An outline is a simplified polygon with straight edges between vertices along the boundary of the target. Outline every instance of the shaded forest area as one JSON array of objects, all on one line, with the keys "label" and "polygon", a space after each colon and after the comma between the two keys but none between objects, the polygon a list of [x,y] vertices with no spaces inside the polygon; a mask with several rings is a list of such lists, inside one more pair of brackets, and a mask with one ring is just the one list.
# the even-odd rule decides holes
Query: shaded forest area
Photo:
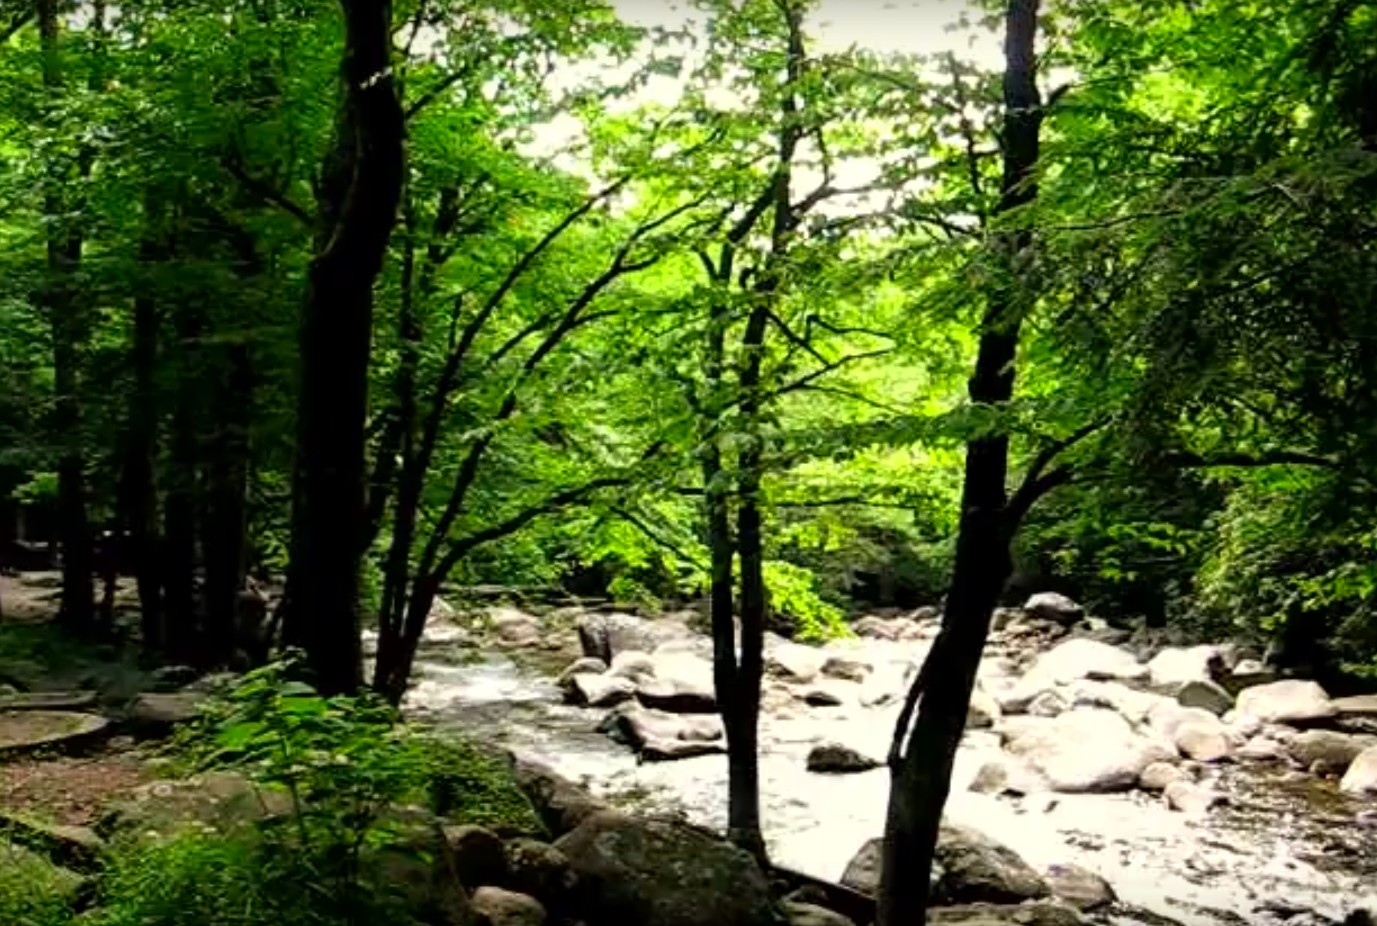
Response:
[{"label": "shaded forest area", "polygon": [[[1377,495],[1370,464],[1377,441],[1377,224],[1377,9],[1362,0],[992,2],[969,10],[963,27],[1000,53],[915,55],[836,47],[805,0],[699,0],[693,25],[635,26],[603,2],[294,0],[3,3],[0,102],[0,526],[8,568],[61,567],[61,622],[88,638],[132,635],[153,661],[245,669],[295,646],[324,694],[372,690],[397,704],[437,597],[486,585],[551,588],[646,605],[707,599],[715,643],[715,684],[732,756],[731,838],[762,858],[755,758],[765,631],[812,641],[842,634],[855,605],[944,605],[943,626],[896,729],[880,924],[918,923],[924,902],[902,873],[929,867],[954,756],[995,607],[1055,589],[1122,621],[1271,643],[1272,662],[1354,691],[1377,670]],[[137,577],[137,619],[123,621],[112,594],[117,573]],[[376,660],[362,664],[363,628],[378,631]]]}]

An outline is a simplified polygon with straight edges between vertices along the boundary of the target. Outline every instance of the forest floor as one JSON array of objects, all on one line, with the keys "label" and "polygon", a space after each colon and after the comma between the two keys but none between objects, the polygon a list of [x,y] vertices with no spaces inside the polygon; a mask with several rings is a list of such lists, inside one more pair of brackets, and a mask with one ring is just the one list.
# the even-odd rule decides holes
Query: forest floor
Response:
[{"label": "forest floor", "polygon": [[[56,576],[31,574],[22,576],[0,575],[0,603],[4,612],[0,624],[0,686],[31,692],[95,690],[104,706],[115,705],[148,686],[148,675],[129,651],[116,643],[95,644],[73,638],[56,624]],[[76,755],[40,752],[14,757],[0,757],[0,813],[27,815],[63,825],[90,825],[104,806],[155,777],[155,764],[131,736],[113,736]]]}]

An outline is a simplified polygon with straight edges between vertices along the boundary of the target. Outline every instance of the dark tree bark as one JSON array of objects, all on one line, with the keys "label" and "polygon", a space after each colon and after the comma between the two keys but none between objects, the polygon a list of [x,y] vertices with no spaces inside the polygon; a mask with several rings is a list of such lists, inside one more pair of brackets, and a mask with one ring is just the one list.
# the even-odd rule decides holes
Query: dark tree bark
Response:
[{"label": "dark tree bark", "polygon": [[[160,318],[152,279],[145,279],[133,302],[133,336],[130,358],[134,381],[127,413],[124,462],[121,475],[120,500],[140,601],[142,646],[148,654],[158,653],[165,645],[160,568],[157,494],[155,468],[158,440],[158,404],[155,383]],[[146,277],[167,255],[162,233],[155,227],[160,218],[158,207],[149,196],[145,204],[145,230],[139,256]]]},{"label": "dark tree bark", "polygon": [[404,119],[392,77],[390,4],[382,0],[340,0],[346,28],[342,68],[344,88],[335,149],[326,159],[320,197],[321,230],[310,269],[300,336],[301,367],[298,406],[298,456],[286,639],[304,648],[315,682],[324,693],[356,690],[362,674],[358,614],[360,572],[366,526],[365,427],[374,288],[396,218],[404,171]]},{"label": "dark tree bark", "polygon": [[202,548],[205,562],[205,621],[203,645],[208,662],[219,665],[231,662],[238,644],[252,642],[237,640],[239,604],[246,568],[248,507],[247,498],[250,457],[249,431],[252,411],[253,379],[250,345],[242,340],[229,345],[222,360],[222,382],[216,384],[215,429],[208,442]]},{"label": "dark tree bark", "polygon": [[172,320],[177,350],[177,385],[170,425],[168,463],[163,511],[163,551],[160,570],[163,588],[163,640],[167,654],[180,662],[199,662],[200,625],[195,590],[198,514],[201,510],[199,477],[202,461],[198,422],[201,411],[204,319],[200,307],[184,300],[174,308]]},{"label": "dark tree bark", "polygon": [[[891,779],[876,926],[921,926],[925,922],[929,876],[956,752],[965,728],[966,714],[994,608],[1012,569],[1009,545],[1023,506],[1011,507],[1007,492],[1009,438],[1005,433],[975,438],[968,443],[956,554],[941,630],[913,686],[899,720],[890,757]],[[1042,109],[1036,82],[1035,44],[1038,0],[1009,0],[1006,12],[1002,194],[996,213],[1005,215],[1034,202]],[[997,406],[1008,402],[1013,393],[1015,360],[1021,322],[1033,299],[1022,279],[1034,240],[1027,229],[998,231],[993,242],[1002,272],[987,298],[975,369],[967,387],[972,403]]]},{"label": "dark tree bark", "polygon": [[[49,317],[52,334],[55,396],[52,427],[59,454],[57,465],[59,540],[62,551],[62,589],[60,618],[68,627],[85,633],[93,628],[95,617],[92,582],[94,559],[88,513],[80,392],[80,363],[87,332],[87,322],[74,279],[81,260],[83,244],[81,230],[66,217],[72,208],[65,187],[70,177],[60,161],[61,154],[55,154],[47,169],[44,209],[50,220],[47,242],[47,276],[40,299]],[[37,13],[42,51],[42,77],[49,104],[57,104],[65,91],[59,50],[60,22],[57,0],[38,0]]]}]

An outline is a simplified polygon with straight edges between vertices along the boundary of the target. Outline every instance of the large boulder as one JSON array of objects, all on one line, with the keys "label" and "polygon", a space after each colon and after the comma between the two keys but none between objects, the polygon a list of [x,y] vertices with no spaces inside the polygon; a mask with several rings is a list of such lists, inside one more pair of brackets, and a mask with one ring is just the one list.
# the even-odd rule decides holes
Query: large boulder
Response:
[{"label": "large boulder", "polygon": [[946,903],[1016,903],[1049,895],[1048,883],[1013,850],[970,828],[958,826],[943,826],[940,832],[935,858],[942,871],[936,890],[936,896]]},{"label": "large boulder", "polygon": [[1234,698],[1219,683],[1209,680],[1191,680],[1180,686],[1176,693],[1176,701],[1183,706],[1204,709],[1216,715],[1222,716],[1233,708]]},{"label": "large boulder", "polygon": [[557,679],[557,685],[563,690],[568,692],[575,677],[582,674],[589,674],[600,675],[608,670],[608,664],[594,657],[580,657],[571,663],[560,675]]},{"label": "large boulder", "polygon": [[601,659],[610,665],[617,653],[625,651],[654,652],[661,644],[691,636],[691,632],[685,624],[669,620],[653,621],[627,614],[615,612],[592,612],[581,615],[577,623],[577,631],[584,655]]},{"label": "large boulder", "polygon": [[855,926],[854,921],[839,913],[814,904],[786,900],[781,906],[788,926]]},{"label": "large boulder", "polygon": [[578,673],[570,679],[567,690],[568,698],[574,704],[590,707],[614,707],[635,697],[637,690],[636,684],[626,678],[606,673],[602,674]]},{"label": "large boulder", "polygon": [[1377,795],[1377,747],[1369,747],[1355,757],[1340,781],[1340,790],[1346,793],[1367,796]]},{"label": "large boulder", "polygon": [[1153,762],[1174,758],[1162,745],[1135,732],[1124,718],[1114,711],[1077,708],[1054,719],[1026,725],[1007,731],[1006,749],[1023,758],[1046,779],[1053,790],[1070,793],[1122,791],[1135,786],[1142,771]]},{"label": "large boulder", "polygon": [[444,827],[443,832],[455,873],[465,887],[471,890],[486,885],[499,885],[506,882],[508,871],[505,849],[500,837],[484,827],[472,825],[454,825]]},{"label": "large boulder", "polygon": [[820,673],[825,656],[819,649],[797,643],[787,642],[776,647],[767,659],[765,667],[767,674],[793,683],[806,684],[813,682]]},{"label": "large boulder", "polygon": [[615,739],[635,749],[644,760],[664,761],[725,752],[723,727],[720,717],[706,714],[682,715],[646,708],[633,703],[621,706],[606,718],[601,728]]},{"label": "large boulder", "polygon": [[878,760],[846,745],[828,742],[815,745],[809,752],[806,764],[808,771],[825,774],[846,774],[864,772],[880,767],[882,763]]},{"label": "large boulder", "polygon": [[488,624],[500,642],[514,646],[530,646],[538,643],[541,638],[541,626],[538,618],[530,614],[511,607],[500,606],[489,608],[486,615]]},{"label": "large boulder", "polygon": [[1086,921],[1076,909],[1062,903],[1040,901],[1020,904],[973,904],[933,908],[928,911],[928,922],[934,926],[1082,926]]},{"label": "large boulder", "polygon": [[1054,592],[1041,592],[1029,596],[1022,609],[1032,616],[1067,626],[1077,623],[1084,615],[1084,609],[1067,596]]},{"label": "large boulder", "polygon": [[[932,897],[939,903],[973,903],[977,902],[1012,903],[1047,896],[1049,889],[1044,879],[1012,850],[969,828],[945,824],[941,827],[932,870],[929,874]],[[841,885],[869,896],[877,896],[883,844],[882,839],[872,839],[862,846],[849,863],[841,879]]]},{"label": "large boulder", "polygon": [[774,911],[767,880],[751,855],[692,826],[672,821],[634,818],[609,811],[588,817],[577,829],[558,840],[555,845],[567,858],[579,882],[571,896],[572,912],[588,921],[629,926],[774,926]]},{"label": "large boulder", "polygon": [[174,834],[188,827],[209,826],[224,830],[272,817],[286,816],[292,809],[291,797],[283,792],[258,786],[242,775],[227,771],[215,771],[180,780],[154,782],[136,789],[127,799],[111,804],[96,825],[97,832],[107,839],[123,836],[161,836]]},{"label": "large boulder", "polygon": [[1304,768],[1309,768],[1319,763],[1341,775],[1365,749],[1377,746],[1377,737],[1347,734],[1328,730],[1306,730],[1292,737],[1285,747],[1289,755]]},{"label": "large boulder", "polygon": [[873,666],[866,661],[849,656],[833,655],[826,659],[821,668],[821,673],[826,677],[862,683],[873,670]]},{"label": "large boulder", "polygon": [[605,805],[594,797],[585,789],[559,774],[544,764],[524,758],[512,758],[512,771],[515,782],[530,803],[543,824],[554,836],[562,835],[574,829],[586,818],[605,809]]},{"label": "large boulder", "polygon": [[656,671],[655,657],[648,653],[632,650],[625,650],[614,655],[609,671],[613,675],[637,682],[654,676]]},{"label": "large boulder", "polygon": [[491,886],[484,886],[475,891],[472,897],[472,909],[490,926],[545,926],[546,912],[542,904],[530,896]]},{"label": "large boulder", "polygon": [[1109,906],[1117,900],[1116,894],[1108,881],[1099,875],[1081,866],[1057,864],[1047,870],[1045,877],[1053,896],[1082,911],[1090,911]]},{"label": "large boulder", "polygon": [[1184,684],[1195,681],[1214,681],[1224,673],[1224,663],[1218,647],[1210,645],[1199,645],[1190,647],[1167,647],[1158,652],[1147,664],[1150,683],[1173,694]]},{"label": "large boulder", "polygon": [[522,893],[532,896],[548,905],[561,903],[575,883],[575,877],[565,854],[552,845],[531,838],[517,838],[508,841],[504,846],[508,875],[507,886]]},{"label": "large boulder", "polygon": [[717,709],[712,663],[691,654],[669,654],[655,657],[653,676],[640,679],[636,686],[636,697],[645,707],[672,713],[690,713],[713,714]]},{"label": "large boulder", "polygon": [[976,772],[968,786],[968,790],[983,794],[1024,796],[1049,790],[1047,782],[1025,762],[1012,756],[1002,755],[984,762]]},{"label": "large boulder", "polygon": [[1243,689],[1237,696],[1236,708],[1241,713],[1253,716],[1264,722],[1292,724],[1305,724],[1328,719],[1335,715],[1336,709],[1323,688],[1312,680],[1285,679]]},{"label": "large boulder", "polygon": [[1200,762],[1211,763],[1220,761],[1229,757],[1232,751],[1232,744],[1222,725],[1188,722],[1177,727],[1172,740],[1175,748],[1185,757]]},{"label": "large boulder", "polygon": [[1134,680],[1144,678],[1148,670],[1128,651],[1105,643],[1083,638],[1072,638],[1062,642],[1035,660],[1024,681],[1034,680],[1043,687],[1058,684],[1067,684],[1081,679],[1104,680]]}]

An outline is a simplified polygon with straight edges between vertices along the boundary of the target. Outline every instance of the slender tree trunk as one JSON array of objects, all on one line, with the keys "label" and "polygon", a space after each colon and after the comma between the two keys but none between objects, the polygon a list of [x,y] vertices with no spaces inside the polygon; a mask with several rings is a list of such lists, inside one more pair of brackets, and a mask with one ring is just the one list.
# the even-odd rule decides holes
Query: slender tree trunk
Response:
[{"label": "slender tree trunk", "polygon": [[217,385],[215,430],[208,447],[206,499],[202,546],[205,558],[205,655],[212,664],[224,664],[232,660],[237,643],[251,644],[237,639],[239,601],[245,575],[247,543],[247,498],[250,452],[249,435],[252,406],[253,380],[250,346],[242,341],[229,345],[224,358],[224,382]]},{"label": "slender tree trunk", "polygon": [[[133,302],[133,341],[130,356],[134,384],[127,415],[125,456],[121,481],[121,501],[140,602],[142,646],[148,654],[159,652],[165,644],[162,593],[159,565],[155,463],[157,452],[158,407],[155,374],[160,321],[152,280],[145,279]],[[161,233],[152,227],[158,222],[158,211],[150,198],[146,201],[145,232],[140,247],[140,260],[146,274],[165,256]]]},{"label": "slender tree trunk", "polygon": [[177,386],[169,437],[169,456],[164,504],[163,554],[161,562],[161,575],[163,586],[163,636],[168,654],[179,661],[200,661],[200,623],[196,603],[195,588],[198,512],[200,508],[199,476],[202,456],[197,424],[201,411],[202,383],[201,379],[203,320],[199,306],[183,302],[174,310],[173,323],[177,346]]},{"label": "slender tree trunk", "polygon": [[300,337],[301,377],[298,404],[298,488],[294,513],[290,608],[285,619],[294,624],[287,636],[303,643],[316,684],[326,693],[352,691],[359,685],[361,668],[358,609],[360,572],[366,523],[365,426],[374,287],[395,220],[403,178],[404,121],[391,73],[390,4],[379,0],[340,0],[345,22],[344,91],[335,150],[327,160],[320,204],[322,229],[310,268]]},{"label": "slender tree trunk", "polygon": [[[1009,546],[1017,520],[1007,506],[1008,436],[1000,434],[974,439],[968,444],[956,556],[941,630],[914,685],[899,724],[891,754],[891,781],[876,926],[921,926],[925,923],[929,878],[952,771],[993,610],[1013,568]],[[1002,194],[997,213],[1004,215],[1034,201],[1042,104],[1036,86],[1035,47],[1038,0],[1009,0],[1006,12]],[[1002,273],[989,295],[969,394],[973,403],[998,406],[1008,402],[1013,393],[1015,360],[1021,322],[1033,299],[1023,282],[1033,236],[1026,230],[999,231],[994,242]]]},{"label": "slender tree trunk", "polygon": [[[47,167],[45,209],[50,221],[47,244],[48,277],[43,288],[43,304],[49,316],[53,345],[55,403],[52,424],[59,453],[57,468],[59,536],[62,553],[62,580],[61,619],[70,628],[87,632],[94,626],[92,575],[94,563],[88,514],[80,396],[80,355],[86,339],[86,322],[73,279],[80,265],[83,244],[81,233],[67,218],[70,208],[65,187],[71,178],[56,159]],[[60,21],[57,0],[38,0],[37,12],[42,50],[43,81],[49,105],[57,105],[65,94],[59,47]]]}]

